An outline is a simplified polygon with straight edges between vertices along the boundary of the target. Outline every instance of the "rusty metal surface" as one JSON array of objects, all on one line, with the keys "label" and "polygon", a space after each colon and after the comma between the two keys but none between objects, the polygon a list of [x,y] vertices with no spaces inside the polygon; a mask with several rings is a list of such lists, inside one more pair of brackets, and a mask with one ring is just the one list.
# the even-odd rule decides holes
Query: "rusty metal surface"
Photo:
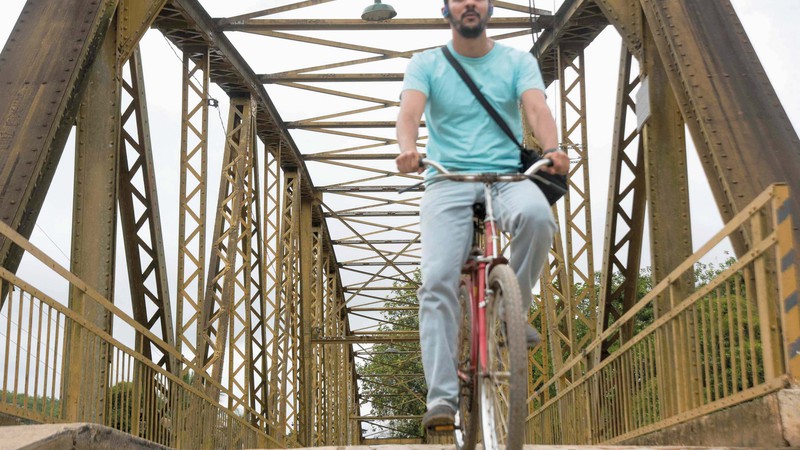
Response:
[{"label": "rusty metal surface", "polygon": [[[787,386],[793,376],[784,364],[786,355],[774,350],[786,336],[776,331],[790,315],[775,308],[774,296],[768,287],[774,283],[784,285],[786,281],[770,270],[764,262],[784,254],[786,246],[792,243],[790,233],[780,233],[780,210],[785,207],[788,191],[786,184],[774,184],[761,194],[709,241],[676,268],[617,321],[593,340],[584,352],[571,358],[546,384],[535,391],[530,400],[538,406],[527,420],[528,438],[535,437],[538,443],[559,444],[615,444],[700,417],[763,396]],[[743,227],[753,227],[753,246],[749,252],[692,292],[681,290],[684,275],[693,273],[698,262],[722,241]],[[673,308],[636,330],[635,335],[599,364],[586,371],[567,388],[548,400],[547,393],[569,371],[584,364],[599,348],[628,322],[636,321],[651,314],[659,297],[668,297]],[[684,368],[695,366],[699,369],[696,374]],[[790,279],[787,288],[793,287]]]},{"label": "rusty metal surface", "polygon": [[[642,235],[645,223],[645,180],[643,144],[638,131],[627,119],[631,115],[635,115],[635,102],[632,91],[640,85],[640,76],[632,72],[633,56],[624,44],[621,49],[611,161],[611,169],[606,216],[605,233],[598,305],[597,330],[601,332],[606,329],[636,303],[637,289],[642,251]],[[628,323],[620,333],[607,341],[596,353],[594,364],[598,363],[608,355],[609,347],[618,340],[624,342],[631,338],[634,328]],[[616,285],[613,274],[619,274],[621,279]],[[620,254],[622,248],[627,248],[627,255]]]},{"label": "rusty metal surface", "polygon": [[[87,70],[93,60],[117,4],[116,0],[88,2],[80,0],[58,2],[28,1],[0,55],[0,134],[0,220],[9,224],[26,236],[30,236],[74,119],[78,97],[85,83]],[[0,264],[15,272],[22,254],[18,247],[12,250],[5,239],[0,238]],[[64,55],[59,58],[51,58],[44,55]]]},{"label": "rusty metal surface", "polygon": [[120,0],[117,18],[119,25],[117,28],[118,34],[118,41],[117,43],[119,63],[122,64],[130,58],[142,37],[149,28],[163,6],[167,0]]},{"label": "rusty metal surface", "polygon": [[[700,0],[661,1],[640,0],[644,11],[680,109],[691,133],[723,219],[727,221],[771,183],[794,181],[800,171],[800,142],[729,0],[709,2]],[[795,216],[800,215],[800,197],[795,189],[791,208]],[[800,235],[800,228],[795,224],[795,241]],[[745,250],[738,244],[737,254]]]},{"label": "rusty metal surface", "polygon": [[[175,343],[171,303],[169,294],[160,209],[158,199],[143,72],[140,52],[137,45],[127,65],[128,79],[122,78],[122,87],[129,100],[122,105],[118,158],[119,162],[119,185],[118,202],[121,227],[126,256],[132,307],[135,319],[150,329],[163,340],[171,345]],[[177,370],[174,358],[142,336],[137,342],[137,349],[168,371]]]},{"label": "rusty metal surface", "polygon": [[545,85],[549,85],[558,78],[559,68],[559,47],[562,52],[561,57],[565,63],[569,63],[577,56],[579,52],[586,48],[609,23],[602,11],[592,0],[567,0],[561,6],[554,16],[552,26],[545,30],[539,37],[531,51],[538,59]]},{"label": "rusty metal surface", "polygon": [[[229,96],[234,97],[253,95],[258,107],[258,135],[267,146],[281,142],[284,146],[282,158],[284,166],[297,166],[305,170],[299,151],[280,118],[274,105],[253,71],[233,45],[215,24],[213,20],[196,0],[171,0],[162,10],[153,25],[183,51],[190,48],[208,46],[210,55],[210,78],[212,82],[222,87]],[[309,194],[314,185],[309,184],[306,192]]]},{"label": "rusty metal surface", "polygon": [[[107,32],[88,74],[88,84],[91,88],[84,91],[78,111],[75,158],[75,187],[74,191],[70,271],[100,293],[105,298],[114,299],[118,180],[118,156],[117,147],[120,134],[120,117],[121,87],[116,64],[116,35]],[[103,383],[86,381],[86,373],[96,374],[100,380],[106,377],[110,369],[109,347],[100,341],[86,342],[78,326],[66,330],[66,345],[68,350],[63,360],[64,385],[67,420],[102,422],[108,412],[104,408],[108,394]],[[72,288],[69,297],[69,307],[96,326],[107,332],[112,330],[113,315],[78,289]]]}]

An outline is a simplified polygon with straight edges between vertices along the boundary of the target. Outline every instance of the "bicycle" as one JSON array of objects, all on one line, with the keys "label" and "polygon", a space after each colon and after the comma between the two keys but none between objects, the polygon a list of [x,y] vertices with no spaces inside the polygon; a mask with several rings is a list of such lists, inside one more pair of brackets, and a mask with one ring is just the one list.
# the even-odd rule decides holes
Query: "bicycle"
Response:
[{"label": "bicycle", "polygon": [[527,181],[541,168],[553,163],[544,157],[535,163],[525,173],[493,174],[452,173],[435,161],[423,159],[420,164],[435,168],[439,173],[430,180],[447,180],[463,182],[480,182],[484,184],[485,204],[473,204],[473,243],[469,258],[463,267],[459,298],[462,311],[462,325],[459,329],[458,344],[459,405],[454,426],[449,429],[433,429],[434,432],[454,431],[457,450],[473,450],[478,440],[478,421],[482,431],[484,450],[496,450],[504,443],[506,450],[519,450],[523,446],[527,396],[527,348],[525,332],[527,314],[522,309],[521,295],[516,275],[498,249],[499,237],[493,214],[491,187],[493,183]]}]

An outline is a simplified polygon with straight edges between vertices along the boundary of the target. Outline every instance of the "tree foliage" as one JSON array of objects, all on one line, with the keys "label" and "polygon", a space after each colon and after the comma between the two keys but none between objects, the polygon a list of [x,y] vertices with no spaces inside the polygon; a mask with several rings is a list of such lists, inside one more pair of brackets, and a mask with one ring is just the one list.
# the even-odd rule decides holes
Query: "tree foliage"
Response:
[{"label": "tree foliage", "polygon": [[[419,342],[375,344],[364,356],[364,362],[359,364],[358,373],[362,374],[360,395],[362,402],[371,404],[371,414],[378,416],[403,416],[424,414],[427,389],[424,381]],[[408,309],[388,310],[382,313],[385,322],[378,328],[382,331],[415,331],[419,329],[418,304],[416,289],[420,282],[420,276],[418,270],[414,275],[414,283],[395,284],[396,289],[389,300],[384,304],[388,308],[412,308]],[[413,438],[421,438],[422,434],[419,419],[394,419],[380,425],[383,430],[380,437]]]}]

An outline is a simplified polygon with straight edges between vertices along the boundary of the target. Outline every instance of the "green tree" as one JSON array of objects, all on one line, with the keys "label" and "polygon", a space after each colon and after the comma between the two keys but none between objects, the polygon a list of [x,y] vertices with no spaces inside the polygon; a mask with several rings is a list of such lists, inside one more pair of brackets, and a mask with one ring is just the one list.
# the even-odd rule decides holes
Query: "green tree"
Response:
[{"label": "green tree", "polygon": [[[419,342],[390,343],[375,344],[364,356],[364,362],[358,365],[358,373],[362,374],[360,395],[362,401],[371,404],[371,415],[380,416],[424,415],[427,390],[424,380]],[[416,288],[420,283],[420,275],[418,270],[413,276],[413,282],[404,284],[396,283],[390,300],[385,302],[385,308],[399,308],[382,312],[384,322],[378,330],[399,332],[419,330],[419,321],[417,308],[419,303],[416,294]],[[421,438],[422,434],[419,420],[397,419],[381,425],[385,432],[382,437],[405,438]]]}]

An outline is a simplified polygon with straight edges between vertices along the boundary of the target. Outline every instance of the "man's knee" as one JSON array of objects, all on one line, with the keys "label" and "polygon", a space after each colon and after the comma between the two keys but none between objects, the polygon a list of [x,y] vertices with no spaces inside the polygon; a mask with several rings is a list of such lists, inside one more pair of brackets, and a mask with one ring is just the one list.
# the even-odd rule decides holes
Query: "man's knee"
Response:
[{"label": "man's knee", "polygon": [[523,232],[534,233],[538,234],[543,233],[551,235],[555,233],[556,225],[551,211],[549,205],[545,207],[540,205],[531,205],[531,207],[519,211],[520,226]]}]

